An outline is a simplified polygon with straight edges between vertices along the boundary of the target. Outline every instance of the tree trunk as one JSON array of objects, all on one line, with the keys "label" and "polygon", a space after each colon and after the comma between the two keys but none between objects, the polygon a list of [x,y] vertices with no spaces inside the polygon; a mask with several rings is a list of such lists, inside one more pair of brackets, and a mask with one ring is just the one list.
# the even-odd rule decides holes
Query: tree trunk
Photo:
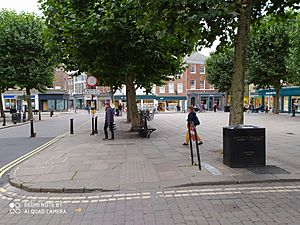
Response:
[{"label": "tree trunk", "polygon": [[34,119],[33,118],[32,110],[31,97],[30,88],[26,88],[26,97],[28,112],[28,120]]},{"label": "tree trunk", "polygon": [[2,93],[0,90],[0,111],[1,117],[4,117],[4,110],[2,98]]},{"label": "tree trunk", "polygon": [[136,103],[136,94],[134,84],[134,80],[132,75],[131,75],[126,78],[126,84],[127,98],[128,102],[127,109],[128,107],[130,111],[131,125],[131,130],[136,130],[139,128],[140,124],[140,119]]},{"label": "tree trunk", "polygon": [[230,110],[229,125],[235,125],[244,123],[244,104],[245,72],[246,58],[248,39],[248,35],[250,26],[252,9],[252,0],[241,0],[240,2],[243,7],[241,8],[240,13],[238,20],[238,24],[237,37],[235,45],[235,51],[234,60],[232,81],[231,88],[231,105]]},{"label": "tree trunk", "polygon": [[128,89],[126,86],[126,98],[127,112],[127,122],[130,123],[131,123],[131,114],[129,105],[130,103],[129,102],[128,93]]},{"label": "tree trunk", "polygon": [[274,114],[279,114],[280,109],[279,105],[280,93],[280,88],[281,88],[280,84],[278,85],[277,85],[274,87],[276,92],[276,94],[274,103],[275,107],[274,110]]},{"label": "tree trunk", "polygon": [[[110,92],[111,104],[114,104],[114,93],[112,85],[110,88]],[[117,107],[116,105],[115,107]]]}]

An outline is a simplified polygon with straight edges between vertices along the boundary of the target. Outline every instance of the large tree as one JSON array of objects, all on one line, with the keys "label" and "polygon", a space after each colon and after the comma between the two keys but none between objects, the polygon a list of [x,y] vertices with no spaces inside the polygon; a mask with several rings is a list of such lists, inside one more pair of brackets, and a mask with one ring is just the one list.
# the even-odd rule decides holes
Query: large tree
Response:
[{"label": "large tree", "polygon": [[3,37],[0,39],[1,43],[1,57],[6,59],[1,63],[3,67],[2,70],[6,71],[7,78],[13,82],[19,89],[25,89],[28,108],[28,118],[32,120],[32,109],[30,93],[32,88],[41,91],[45,90],[46,87],[51,85],[53,80],[55,61],[51,49],[47,46],[47,42],[45,36],[46,31],[43,20],[31,13],[17,13],[13,11],[4,11],[2,14],[5,19],[1,32],[0,32]]},{"label": "large tree", "polygon": [[[98,1],[80,0],[68,1],[40,0],[49,25],[52,31],[56,36],[56,42],[62,44],[61,50],[65,50],[67,58],[84,70],[92,72],[97,68],[99,77],[103,75],[103,79],[109,79],[112,75],[120,77],[123,81],[128,82],[128,88],[134,88],[133,82],[150,87],[151,82],[145,85],[145,77],[151,81],[164,79],[170,72],[175,70],[173,66],[178,66],[184,55],[190,53],[196,45],[210,45],[217,35],[223,43],[230,41],[235,44],[235,51],[231,95],[236,97],[232,99],[232,109],[230,115],[230,125],[243,123],[243,103],[245,72],[246,54],[249,28],[251,20],[270,12],[280,12],[287,6],[292,6],[298,1],[292,0],[275,0],[269,1],[239,0],[233,1],[209,0],[168,0],[138,1],[122,0],[110,1],[106,0]],[[128,100],[132,102],[135,96],[133,90],[127,93],[132,95]],[[136,106],[129,104],[135,112]],[[138,121],[133,113],[134,121]]]},{"label": "large tree", "polygon": [[274,103],[274,113],[279,114],[279,108],[280,90],[283,83],[287,81],[289,74],[286,65],[286,59],[288,55],[290,46],[289,43],[289,38],[288,29],[291,24],[290,20],[294,15],[289,13],[282,17],[271,15],[266,17],[254,24],[253,25],[250,33],[249,46],[248,69],[247,68],[249,82],[255,84],[259,88],[274,88],[276,92],[276,95]]},{"label": "large tree", "polygon": [[2,94],[7,90],[10,88],[14,88],[16,83],[16,79],[12,76],[15,76],[14,63],[12,59],[12,55],[7,51],[7,47],[6,44],[9,40],[8,32],[11,28],[10,29],[10,24],[12,23],[15,18],[16,15],[8,11],[0,11],[0,109],[1,117],[5,116],[4,115],[4,109],[2,99]]},{"label": "large tree", "polygon": [[[157,1],[146,3],[142,1],[128,1],[124,0],[112,1],[72,1],[62,2],[50,0],[40,0],[49,27],[53,35],[52,40],[62,51],[62,58],[69,69],[80,69],[100,78],[100,83],[110,86],[126,84],[127,92],[127,105],[131,118],[132,128],[139,125],[139,118],[136,103],[135,88],[143,87],[150,91],[153,84],[159,84],[178,71],[185,56],[194,50],[196,41],[199,37],[199,25],[193,26],[189,19],[189,14],[181,10],[184,4],[179,1],[171,1],[167,4]],[[178,7],[172,5],[176,3]]]},{"label": "large tree", "polygon": [[300,85],[300,49],[299,51],[300,45],[300,13],[297,13],[291,20],[290,26],[288,27],[289,31],[289,45],[290,45],[288,58],[287,56],[286,60],[286,64],[289,74],[288,82],[296,85]]},{"label": "large tree", "polygon": [[[213,84],[216,89],[220,92],[225,92],[228,97],[228,93],[229,94],[231,86],[231,80],[233,72],[233,63],[234,49],[231,47],[227,47],[215,52],[211,54],[210,55],[206,61],[206,69],[207,79],[209,83]],[[225,104],[227,105],[227,96],[226,98],[226,102]]]}]

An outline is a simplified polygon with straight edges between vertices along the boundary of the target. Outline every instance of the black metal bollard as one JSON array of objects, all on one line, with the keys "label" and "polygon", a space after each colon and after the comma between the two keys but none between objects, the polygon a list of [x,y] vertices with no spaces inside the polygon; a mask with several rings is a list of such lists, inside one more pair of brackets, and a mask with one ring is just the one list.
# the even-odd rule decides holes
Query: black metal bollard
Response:
[{"label": "black metal bollard", "polygon": [[95,134],[94,125],[94,117],[92,117],[92,131],[91,135],[94,135]]},{"label": "black metal bollard", "polygon": [[16,119],[17,114],[15,113],[13,113],[12,116],[12,120],[13,124],[17,124],[17,117]]},{"label": "black metal bollard", "polygon": [[26,122],[26,112],[24,112],[23,115],[23,122]]},{"label": "black metal bollard", "polygon": [[52,117],[54,113],[52,109],[50,112],[50,117]]},{"label": "black metal bollard", "polygon": [[41,120],[41,112],[39,110],[39,120]]},{"label": "black metal bollard", "polygon": [[198,141],[198,137],[196,127],[195,125],[194,129],[196,141],[196,147],[197,153],[198,165],[200,171],[201,169],[201,162],[199,148]]},{"label": "black metal bollard", "polygon": [[30,124],[30,133],[31,133],[30,137],[35,137],[36,135],[36,133],[34,131],[33,119],[31,119]]},{"label": "black metal bollard", "polygon": [[73,118],[71,118],[70,121],[70,134],[74,134],[73,125]]},{"label": "black metal bollard", "polygon": [[188,125],[189,139],[190,148],[191,158],[191,162],[192,166],[194,163],[193,148],[192,144],[192,140],[190,126],[191,126],[189,122],[188,121]]},{"label": "black metal bollard", "polygon": [[94,133],[97,134],[98,134],[97,123],[97,119],[98,117],[96,115],[95,120],[95,126]]},{"label": "black metal bollard", "polygon": [[2,126],[6,126],[6,117],[4,113],[3,122]]},{"label": "black metal bollard", "polygon": [[296,111],[294,106],[292,109],[292,117],[295,117],[295,113]]}]

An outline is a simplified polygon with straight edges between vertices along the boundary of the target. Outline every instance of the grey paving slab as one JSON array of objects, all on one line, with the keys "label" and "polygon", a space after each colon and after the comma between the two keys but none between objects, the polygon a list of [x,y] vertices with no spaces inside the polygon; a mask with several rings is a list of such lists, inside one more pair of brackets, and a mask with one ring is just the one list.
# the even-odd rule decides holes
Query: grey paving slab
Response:
[{"label": "grey paving slab", "polygon": [[[10,182],[17,187],[44,191],[48,190],[60,192],[81,192],[85,190],[115,190],[147,188],[199,185],[247,183],[300,180],[300,155],[299,151],[300,139],[294,138],[300,135],[300,118],[291,119],[290,117],[279,115],[245,114],[246,123],[266,128],[267,152],[267,165],[274,166],[288,172],[284,174],[280,174],[268,172],[264,174],[258,174],[245,168],[230,168],[223,164],[222,151],[222,127],[228,125],[228,113],[208,113],[199,113],[201,125],[199,129],[204,144],[200,146],[200,154],[201,160],[205,165],[200,172],[197,166],[190,164],[190,147],[181,145],[185,140],[186,118],[187,114],[180,113],[166,114],[157,114],[149,124],[157,129],[149,138],[140,138],[135,132],[129,132],[130,125],[125,122],[125,118],[116,118],[117,129],[115,141],[102,141],[103,133],[100,129],[98,135],[90,135],[90,124],[85,125],[73,135],[67,135],[46,149],[17,166],[10,173]],[[194,160],[197,164],[196,150],[194,145]],[[99,128],[104,125],[99,119]],[[292,131],[293,135],[289,135]]]}]

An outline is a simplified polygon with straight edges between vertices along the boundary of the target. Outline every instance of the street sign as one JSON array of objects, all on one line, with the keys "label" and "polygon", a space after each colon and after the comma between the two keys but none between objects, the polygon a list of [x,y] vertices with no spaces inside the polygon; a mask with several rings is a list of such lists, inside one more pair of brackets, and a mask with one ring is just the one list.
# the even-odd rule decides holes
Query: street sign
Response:
[{"label": "street sign", "polygon": [[85,89],[85,94],[95,95],[100,94],[100,90],[96,89]]},{"label": "street sign", "polygon": [[87,84],[90,86],[96,86],[97,82],[97,79],[93,76],[89,76],[87,79]]}]

